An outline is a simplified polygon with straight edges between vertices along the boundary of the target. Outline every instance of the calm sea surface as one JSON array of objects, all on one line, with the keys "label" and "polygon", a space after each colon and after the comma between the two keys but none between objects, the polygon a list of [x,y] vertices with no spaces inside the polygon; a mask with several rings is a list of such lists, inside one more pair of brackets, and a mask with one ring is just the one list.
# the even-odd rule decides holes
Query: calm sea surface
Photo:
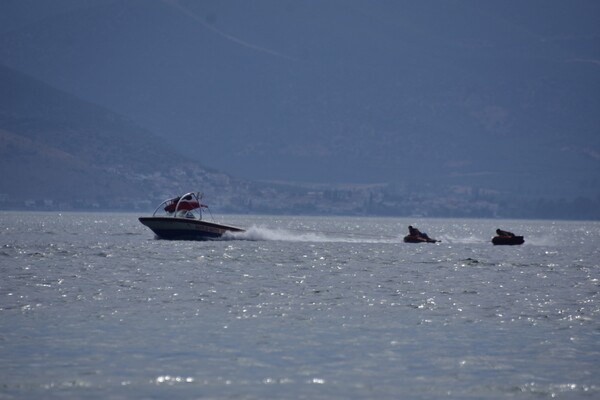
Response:
[{"label": "calm sea surface", "polygon": [[[600,399],[600,222],[579,222],[245,216],[220,216],[217,221],[249,228],[248,232],[233,239],[209,242],[160,241],[131,214],[27,213],[0,213],[0,399],[267,399],[545,399]],[[492,246],[490,240],[497,227],[525,235],[526,243],[521,246]],[[410,223],[443,242],[436,244],[406,244],[401,241]]]}]

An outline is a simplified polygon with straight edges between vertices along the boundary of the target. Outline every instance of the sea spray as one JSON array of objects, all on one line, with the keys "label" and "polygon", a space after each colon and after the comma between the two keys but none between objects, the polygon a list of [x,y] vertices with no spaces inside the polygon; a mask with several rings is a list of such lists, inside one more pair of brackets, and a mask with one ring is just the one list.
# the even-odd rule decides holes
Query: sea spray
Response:
[{"label": "sea spray", "polygon": [[223,238],[227,240],[271,241],[303,242],[322,243],[395,243],[401,242],[401,237],[385,237],[378,235],[372,235],[356,233],[340,232],[325,232],[302,229],[296,229],[294,230],[261,226],[252,226],[244,232],[227,232]]}]

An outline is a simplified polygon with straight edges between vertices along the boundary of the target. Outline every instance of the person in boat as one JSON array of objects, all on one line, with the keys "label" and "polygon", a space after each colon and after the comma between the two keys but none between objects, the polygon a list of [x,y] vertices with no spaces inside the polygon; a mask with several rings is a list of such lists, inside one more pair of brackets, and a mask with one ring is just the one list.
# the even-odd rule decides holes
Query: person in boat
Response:
[{"label": "person in boat", "polygon": [[177,217],[181,218],[196,219],[196,217],[192,211],[183,209],[184,210],[178,210],[177,213]]},{"label": "person in boat", "polygon": [[416,228],[412,227],[414,226],[410,226],[408,227],[409,233],[409,235],[426,239],[430,239],[427,233],[421,232]]},{"label": "person in boat", "polygon": [[497,235],[503,237],[515,237],[515,234],[511,232],[502,230],[501,229],[497,229],[496,232]]}]

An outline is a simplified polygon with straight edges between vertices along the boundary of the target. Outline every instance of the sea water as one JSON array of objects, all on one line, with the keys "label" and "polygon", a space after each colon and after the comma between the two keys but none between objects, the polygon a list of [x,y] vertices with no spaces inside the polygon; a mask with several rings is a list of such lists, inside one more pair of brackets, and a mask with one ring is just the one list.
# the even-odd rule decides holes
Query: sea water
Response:
[{"label": "sea water", "polygon": [[[0,399],[400,399],[544,399],[600,399],[600,222],[581,222],[317,217],[227,216],[216,221],[248,228],[248,232],[215,241],[203,242],[159,240],[131,214],[33,213],[0,213]],[[526,236],[523,246],[494,246],[489,242],[497,227]],[[401,241],[410,223],[442,242],[435,244],[406,244]]]}]

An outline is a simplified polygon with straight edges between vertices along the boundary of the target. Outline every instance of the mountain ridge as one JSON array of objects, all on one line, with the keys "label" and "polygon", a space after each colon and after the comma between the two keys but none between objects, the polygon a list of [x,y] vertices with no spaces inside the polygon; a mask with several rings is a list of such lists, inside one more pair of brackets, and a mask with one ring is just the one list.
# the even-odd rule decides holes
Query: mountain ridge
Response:
[{"label": "mountain ridge", "polygon": [[[541,11],[533,4],[510,2],[502,6],[487,2],[465,2],[462,6],[435,2],[435,8],[411,2],[376,2],[368,7],[359,1],[333,1],[321,6],[319,2],[267,1],[256,3],[181,0],[177,2],[147,1],[116,2],[92,1],[85,7],[64,7],[66,12],[20,26],[0,37],[0,61],[93,102],[115,110],[161,136],[190,158],[201,152],[206,164],[246,179],[342,183],[386,182],[393,184],[424,181],[474,186],[517,193],[527,190],[553,197],[598,194],[590,188],[600,181],[598,160],[588,155],[600,152],[597,112],[599,105],[600,76],[595,63],[579,61],[600,59],[593,38],[599,31],[590,24],[599,7],[585,1],[572,8],[550,1]],[[584,147],[588,152],[572,151]]]},{"label": "mountain ridge", "polygon": [[[13,197],[17,195],[30,196],[37,194],[57,202],[63,202],[75,198],[90,204],[98,202],[98,198],[135,198],[148,191],[143,178],[144,173],[150,176],[173,166],[192,175],[197,179],[202,174],[216,174],[214,170],[203,168],[182,156],[159,138],[112,111],[89,103],[11,69],[0,65],[0,81],[6,89],[0,97],[0,139],[3,171],[1,189]],[[171,189],[184,190],[180,185],[160,179],[163,190],[153,184],[149,194],[152,198],[164,197]]]},{"label": "mountain ridge", "polygon": [[340,215],[379,215],[453,217],[540,217],[600,219],[600,197],[593,199],[578,198],[572,201],[546,199],[530,195],[515,199],[506,192],[461,185],[437,185],[431,182],[392,184],[386,183],[352,184],[302,183],[286,181],[270,182],[254,182],[234,177],[214,169],[207,168],[170,148],[158,137],[121,116],[103,107],[99,107],[4,66],[0,66],[0,84],[9,89],[0,93],[0,209],[29,210],[92,210],[151,211],[155,205],[167,198],[192,190],[204,190],[212,206],[223,212],[281,214]]},{"label": "mountain ridge", "polygon": [[[542,9],[534,3],[506,2],[421,3],[380,0],[368,5],[360,1],[301,2],[282,0],[251,3],[240,1],[127,1],[90,0],[84,4],[70,0],[43,4],[36,0],[0,3],[0,21],[11,20],[0,32],[0,63],[72,96],[41,102],[44,90],[38,83],[21,84],[1,105],[5,140],[28,149],[9,134],[26,135],[40,145],[55,146],[96,170],[104,184],[120,174],[126,184],[116,186],[112,198],[153,179],[163,184],[163,193],[180,189],[165,173],[176,164],[181,177],[212,176],[212,182],[229,182],[231,204],[252,204],[256,210],[284,210],[275,198],[302,212],[309,192],[321,194],[312,201],[319,212],[467,215],[476,207],[480,215],[517,215],[518,205],[542,199],[553,203],[600,196],[600,121],[596,110],[600,108],[599,30],[594,22],[600,6],[586,0],[569,7],[558,1],[547,1]],[[350,186],[362,194],[352,208],[333,201],[348,195]],[[412,193],[426,194],[428,207],[417,204]]]}]

